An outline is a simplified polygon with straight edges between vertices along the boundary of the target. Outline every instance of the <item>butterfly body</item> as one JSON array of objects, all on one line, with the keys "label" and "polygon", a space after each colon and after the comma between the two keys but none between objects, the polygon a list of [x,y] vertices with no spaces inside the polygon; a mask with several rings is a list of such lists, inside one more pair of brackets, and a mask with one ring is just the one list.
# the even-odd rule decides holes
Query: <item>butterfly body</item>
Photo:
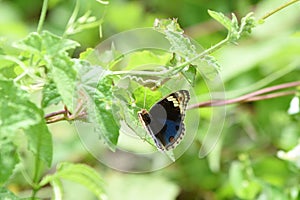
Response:
[{"label": "butterfly body", "polygon": [[155,143],[158,149],[163,151],[173,149],[179,144],[183,137],[185,131],[184,122],[185,112],[187,104],[190,98],[188,90],[179,90],[179,91],[172,93],[155,104],[150,108],[149,112],[143,108],[139,113],[138,111],[138,116],[143,125],[146,130],[151,136]]}]

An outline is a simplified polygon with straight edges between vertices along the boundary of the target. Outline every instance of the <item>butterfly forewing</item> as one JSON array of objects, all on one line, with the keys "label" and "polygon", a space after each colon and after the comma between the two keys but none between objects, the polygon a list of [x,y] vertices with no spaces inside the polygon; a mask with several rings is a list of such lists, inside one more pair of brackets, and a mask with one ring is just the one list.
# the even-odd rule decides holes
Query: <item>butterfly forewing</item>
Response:
[{"label": "butterfly forewing", "polygon": [[190,98],[187,90],[180,90],[169,95],[161,100],[151,107],[150,111],[143,110],[138,113],[140,119],[148,133],[151,135],[158,149],[163,150],[169,150],[174,148],[181,140],[184,134],[185,129],[183,121],[185,116],[185,112],[187,104]]}]

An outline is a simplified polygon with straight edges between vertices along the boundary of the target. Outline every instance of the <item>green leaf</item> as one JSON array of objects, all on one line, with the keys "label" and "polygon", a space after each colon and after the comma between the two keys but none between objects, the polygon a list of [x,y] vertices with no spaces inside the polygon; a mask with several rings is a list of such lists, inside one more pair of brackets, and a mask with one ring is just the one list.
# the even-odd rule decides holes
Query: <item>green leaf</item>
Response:
[{"label": "green leaf", "polygon": [[51,55],[53,56],[59,54],[68,50],[73,49],[79,45],[77,42],[57,36],[47,31],[43,31],[41,34],[39,34],[35,32],[30,33],[27,37],[20,41],[16,43],[15,44],[16,47],[25,51],[27,51],[31,53],[36,53],[42,55]]},{"label": "green leaf", "polygon": [[188,70],[182,72],[186,79],[189,83],[189,84],[193,86],[195,81],[196,74],[196,70],[195,66],[191,66],[193,65],[189,66]]},{"label": "green leaf", "polygon": [[[73,107],[72,103],[76,77],[76,72],[73,67],[73,62],[68,55],[67,51],[73,49],[79,45],[77,42],[60,37],[53,34],[47,31],[43,31],[41,34],[35,33],[30,34],[24,39],[15,44],[19,48],[32,54],[38,55],[41,60],[45,62],[47,67],[49,71],[49,78],[53,80],[56,86],[57,90],[61,97],[63,101],[71,112],[72,112]],[[48,103],[43,102],[45,106]]]},{"label": "green leaf", "polygon": [[92,48],[87,48],[86,50],[80,53],[79,58],[81,60],[86,60],[91,56],[95,54],[95,50]]},{"label": "green leaf", "polygon": [[257,24],[252,12],[247,14],[246,16],[241,19],[241,21],[240,26],[235,14],[232,13],[232,18],[231,20],[222,13],[217,12],[209,10],[208,12],[212,18],[213,18],[224,26],[228,31],[228,36],[229,42],[234,43],[238,42],[237,41],[242,35],[251,33],[252,30],[256,25]]},{"label": "green leaf", "polygon": [[109,69],[113,70],[113,69],[118,62],[120,62],[124,55],[119,51],[115,48],[114,44],[113,42],[110,49],[100,53],[96,50],[92,51],[87,51],[88,55],[85,55],[84,53],[83,57],[86,57],[88,61],[94,65],[103,66],[108,66],[105,68]]},{"label": "green leaf", "polygon": [[208,10],[209,15],[221,24],[228,30],[230,31],[231,29],[231,24],[232,26],[231,20],[222,13],[213,11],[212,10]]},{"label": "green leaf", "polygon": [[159,91],[153,91],[150,89],[146,87],[140,87],[135,90],[134,91],[133,95],[134,95],[136,105],[140,108],[144,108],[148,110],[159,100],[162,98],[162,93]]},{"label": "green leaf", "polygon": [[[170,63],[172,67],[180,66],[185,63],[187,65],[191,64],[202,74],[207,78],[210,79],[214,78],[218,72],[216,66],[217,66],[216,61],[213,63],[207,62],[206,58],[209,55],[204,55],[198,59],[195,59],[195,57],[199,56],[199,49],[196,48],[195,44],[189,38],[184,35],[182,30],[176,20],[158,20],[155,29],[161,32],[166,35],[167,40],[170,42],[171,46],[170,50],[174,55],[172,59],[170,59]],[[194,71],[196,74],[196,71],[191,69],[189,72]],[[189,60],[192,60],[192,62],[188,63]],[[180,72],[184,71],[183,67]],[[191,77],[191,74],[188,75]]]},{"label": "green leaf", "polygon": [[[17,153],[17,149],[15,145],[7,138],[0,137],[0,181],[0,186],[2,186],[9,178],[13,173],[15,167],[18,162],[19,164],[19,157]],[[0,193],[0,198],[1,196],[1,191]]]},{"label": "green leaf", "polygon": [[[31,151],[42,159],[50,166],[51,162],[52,154],[52,146],[51,136],[47,129],[46,125],[41,129],[39,124],[43,122],[43,114],[40,109],[36,107],[36,105],[30,102],[25,92],[19,89],[14,85],[12,81],[0,80],[0,89],[1,93],[0,104],[0,110],[5,111],[0,113],[0,139],[4,141],[7,140],[4,146],[1,144],[1,151],[4,155],[0,157],[3,162],[8,162],[7,165],[2,165],[12,169],[15,168],[11,165],[15,165],[18,161],[16,155],[12,156],[16,153],[16,147],[12,143],[14,136],[17,132],[17,130],[22,129],[26,132],[31,133],[33,129],[35,134],[28,138],[29,148]],[[51,153],[45,152],[44,150],[49,148],[51,145]],[[7,175],[9,175],[13,172],[6,171]],[[42,138],[37,134],[45,134]],[[46,141],[41,140],[46,136]],[[10,159],[7,158],[8,154],[10,154]],[[2,159],[8,159],[4,161]],[[47,132],[44,131],[46,128]]]},{"label": "green leaf", "polygon": [[54,82],[50,82],[46,84],[43,89],[42,102],[42,107],[45,108],[51,105],[56,104],[57,104],[62,100],[60,94],[59,94],[56,86]]},{"label": "green leaf", "polygon": [[74,49],[78,46],[79,46],[79,43],[75,42],[75,41],[63,38],[53,34],[47,31],[43,31],[41,34],[42,41],[43,47],[43,51],[44,49],[46,53],[44,54],[51,55],[56,55],[65,52],[69,50]]},{"label": "green leaf", "polygon": [[177,19],[156,19],[154,26],[154,28],[158,31],[163,33],[166,32],[170,31],[179,33],[183,34],[184,31],[181,28],[177,21]]},{"label": "green leaf", "polygon": [[47,67],[49,67],[51,71],[51,75],[59,93],[64,103],[71,112],[73,111],[73,101],[75,86],[76,76],[76,72],[73,67],[74,67],[74,62],[65,54],[60,54],[53,57],[47,57],[46,59]]},{"label": "green leaf", "polygon": [[156,54],[150,51],[141,51],[139,52],[135,52],[130,55],[130,59],[125,69],[128,70],[137,69],[137,67],[145,66],[149,65],[160,66],[165,66],[168,61],[170,60],[172,54],[166,53],[159,55]]},{"label": "green leaf", "polygon": [[11,192],[5,188],[1,187],[0,190],[0,199],[3,200],[20,200],[22,199],[16,196]]},{"label": "green leaf", "polygon": [[76,87],[77,91],[76,93],[80,94],[78,101],[84,101],[86,104],[86,108],[88,115],[88,120],[96,125],[97,130],[108,145],[111,150],[114,150],[118,140],[120,127],[118,119],[114,114],[116,114],[114,98],[113,93],[113,79],[106,74],[108,72],[99,67],[90,66],[88,62],[81,61],[79,62],[74,62],[80,76]]},{"label": "green leaf", "polygon": [[199,67],[197,69],[206,77],[211,80],[215,78],[218,73],[219,69],[220,71],[220,66],[215,57],[208,55],[207,55],[203,57],[203,59],[193,62],[193,64],[194,64],[198,62],[199,63],[195,66]]},{"label": "green leaf", "polygon": [[97,123],[99,126],[98,128],[101,134],[112,150],[115,150],[115,144],[116,146],[118,140],[119,134],[120,125],[119,124],[114,117],[113,112],[116,112],[116,110],[113,110],[113,95],[112,91],[113,81],[111,77],[105,76],[101,80],[100,79],[93,97],[96,111],[96,117]]},{"label": "green leaf", "polygon": [[166,37],[170,43],[171,45],[170,51],[185,59],[194,57],[196,53],[196,48],[192,43],[187,37],[183,35],[183,31],[180,27],[176,20],[172,20],[161,20],[157,21],[157,23],[155,27],[156,30],[161,32],[166,35]]},{"label": "green leaf", "polygon": [[53,184],[53,183],[61,189],[62,189],[61,185],[57,184],[60,179],[63,179],[75,182],[80,184],[84,186],[94,193],[98,199],[106,199],[106,196],[104,192],[104,185],[103,181],[98,172],[95,171],[95,170],[88,166],[83,164],[62,163],[57,166],[57,170],[54,174],[46,176],[40,183],[40,186],[43,186],[49,183]]},{"label": "green leaf", "polygon": [[52,153],[52,143],[51,136],[44,121],[43,116],[43,112],[34,104],[29,100],[27,94],[23,91],[19,89],[14,85],[12,81],[0,80],[0,89],[1,93],[0,104],[0,110],[5,110],[5,112],[0,112],[0,138],[8,138],[12,141],[14,135],[19,129],[23,129],[27,134],[29,146],[29,149],[41,159],[45,161],[49,167],[51,165]]},{"label": "green leaf", "polygon": [[38,124],[33,126],[25,130],[26,135],[28,139],[28,149],[34,153],[38,158],[42,160],[46,163],[48,167],[50,167],[52,162],[53,149],[52,144],[52,136],[48,129],[47,125],[44,121],[40,121],[42,122]]},{"label": "green leaf", "polygon": [[31,126],[39,123],[44,116],[41,116],[39,108],[36,107],[36,105],[29,101],[27,94],[23,91],[18,88],[14,85],[13,81],[5,80],[0,80],[0,110],[6,112],[0,112],[0,134],[3,138],[3,135],[10,135],[20,128],[25,129]]},{"label": "green leaf", "polygon": [[31,32],[33,33],[28,34],[26,38],[15,43],[14,46],[25,51],[31,52],[32,53],[36,53],[38,54],[43,51],[42,50],[43,47],[42,40],[41,36],[37,33],[35,32]]}]

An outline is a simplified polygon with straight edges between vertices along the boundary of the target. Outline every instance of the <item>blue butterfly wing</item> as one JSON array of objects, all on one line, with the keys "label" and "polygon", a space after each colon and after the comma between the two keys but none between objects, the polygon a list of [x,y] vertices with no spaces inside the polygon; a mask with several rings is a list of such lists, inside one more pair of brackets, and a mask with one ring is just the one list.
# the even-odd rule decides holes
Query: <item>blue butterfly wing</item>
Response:
[{"label": "blue butterfly wing", "polygon": [[158,148],[164,150],[168,150],[174,148],[182,139],[185,130],[183,121],[184,119],[187,103],[190,99],[188,91],[184,90],[180,90],[171,94],[154,105],[149,111],[150,123],[148,123],[148,129],[152,132],[152,136]]}]

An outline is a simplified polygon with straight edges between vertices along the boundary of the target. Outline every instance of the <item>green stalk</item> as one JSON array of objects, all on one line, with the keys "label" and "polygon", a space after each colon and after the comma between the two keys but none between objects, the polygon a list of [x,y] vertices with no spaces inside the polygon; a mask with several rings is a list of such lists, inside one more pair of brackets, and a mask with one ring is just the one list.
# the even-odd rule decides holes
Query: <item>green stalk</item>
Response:
[{"label": "green stalk", "polygon": [[33,200],[37,197],[36,196],[37,193],[40,189],[39,183],[40,179],[41,163],[41,161],[37,155],[35,158],[35,166],[33,180],[33,192],[31,198]]},{"label": "green stalk", "polygon": [[283,9],[287,7],[292,4],[297,2],[300,1],[300,0],[292,0],[288,2],[273,10],[262,17],[259,21],[264,21],[264,20],[277,12],[278,12]]},{"label": "green stalk", "polygon": [[65,36],[67,35],[69,31],[67,30],[72,29],[73,29],[75,22],[79,12],[80,5],[80,1],[78,0],[76,2],[76,3],[75,7],[69,20],[66,26],[66,28],[64,32],[63,37],[67,37]]},{"label": "green stalk", "polygon": [[38,33],[40,34],[42,30],[46,15],[48,4],[48,0],[44,0],[43,2],[41,14],[39,20],[38,26],[37,29],[37,33]]}]

